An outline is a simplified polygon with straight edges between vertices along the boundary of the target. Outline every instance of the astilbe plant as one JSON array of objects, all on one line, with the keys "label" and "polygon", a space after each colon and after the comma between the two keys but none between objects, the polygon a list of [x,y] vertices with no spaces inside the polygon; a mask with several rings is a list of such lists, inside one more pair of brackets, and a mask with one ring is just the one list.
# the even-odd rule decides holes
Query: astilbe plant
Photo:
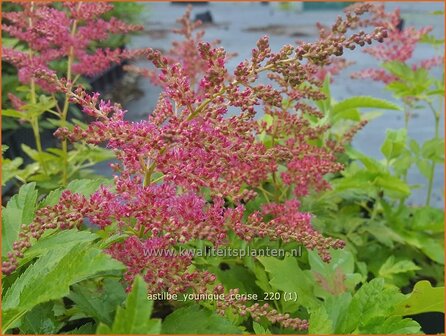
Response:
[{"label": "astilbe plant", "polygon": [[[420,68],[429,69],[443,64],[443,57],[439,56],[428,58],[415,63],[412,59],[415,49],[424,36],[432,31],[432,26],[426,26],[419,29],[412,27],[404,27],[399,8],[391,12],[385,10],[385,4],[379,4],[372,9],[370,18],[362,20],[361,25],[365,27],[378,25],[386,28],[388,35],[386,41],[378,46],[369,47],[364,49],[364,52],[382,62],[387,62],[396,61],[409,64],[413,70]],[[352,74],[352,78],[367,78],[387,84],[400,80],[390,72],[384,69],[370,68]]]},{"label": "astilbe plant", "polygon": [[[163,54],[165,62],[171,65],[179,63],[185,76],[189,79],[190,88],[195,90],[196,96],[202,91],[199,85],[201,77],[205,75],[208,70],[209,64],[206,60],[202,58],[198,47],[203,41],[205,31],[200,20],[191,21],[191,16],[192,6],[188,6],[183,16],[177,20],[179,27],[171,31],[182,38],[181,40],[174,40],[170,49]],[[158,70],[139,67],[134,65],[126,65],[125,69],[130,72],[136,73],[149,79],[152,84],[164,87],[166,81],[160,80]],[[220,40],[215,40],[209,43],[213,47],[220,45]],[[235,56],[235,53],[227,53],[225,61]]]},{"label": "astilbe plant", "polygon": [[[208,271],[193,267],[194,257],[168,254],[154,255],[145,252],[153,250],[167,250],[198,240],[204,240],[216,246],[227,246],[232,232],[248,242],[259,237],[267,237],[272,240],[295,241],[312,250],[317,250],[323,260],[330,261],[329,248],[343,248],[343,241],[323,236],[312,227],[310,213],[301,212],[298,199],[312,192],[329,187],[324,175],[340,171],[342,167],[336,160],[336,154],[342,150],[343,144],[324,136],[330,126],[324,123],[323,114],[308,102],[323,99],[324,95],[320,93],[321,82],[316,75],[322,66],[328,66],[332,56],[341,54],[344,48],[350,49],[373,40],[382,41],[387,33],[380,26],[369,34],[358,32],[346,37],[346,31],[357,27],[359,16],[372,7],[365,4],[346,11],[346,20],[339,19],[327,34],[317,42],[285,46],[276,54],[270,49],[267,36],[259,40],[251,58],[240,63],[231,75],[226,67],[227,54],[224,49],[200,41],[194,54],[203,65],[191,75],[188,68],[165,57],[158,51],[148,49],[145,54],[158,70],[158,80],[164,89],[153,112],[146,121],[132,122],[124,120],[125,112],[120,105],[101,100],[98,94],[90,94],[80,87],[76,88],[70,80],[58,79],[51,73],[40,72],[40,78],[67,94],[71,102],[82,106],[83,112],[96,119],[86,129],[76,126],[71,130],[62,127],[55,133],[59,138],[96,144],[104,143],[116,153],[119,163],[113,166],[116,172],[114,188],[102,187],[88,198],[65,190],[58,204],[40,209],[31,225],[23,226],[19,237],[3,266],[4,273],[9,274],[15,270],[24,251],[48,229],[80,228],[86,221],[100,228],[114,228],[125,235],[124,240],[113,243],[107,249],[108,253],[125,264],[127,268],[124,278],[129,287],[137,274],[142,274],[151,292],[192,290],[198,293],[211,292],[228,294],[228,300],[218,303],[217,311],[223,314],[231,308],[258,321],[263,316],[272,322],[296,329],[307,329],[307,321],[281,314],[269,307],[229,299],[232,290],[227,292]],[[267,182],[279,190],[283,187],[294,191],[294,196],[269,200],[261,209],[248,215],[244,205],[261,192],[267,192],[263,186]],[[255,120],[257,110],[262,110],[270,117],[271,122]],[[272,81],[268,84],[258,84],[262,72]],[[239,115],[227,116],[229,110],[240,110]],[[352,138],[352,131],[345,135],[345,142]],[[199,92],[195,91],[193,81],[197,81]],[[292,102],[285,108],[284,101]]]},{"label": "astilbe plant", "polygon": [[52,62],[64,59],[69,61],[67,78],[71,80],[71,75],[82,75],[93,76],[107,69],[110,65],[128,57],[128,51],[121,49],[112,50],[108,49],[90,49],[91,43],[107,39],[112,34],[122,34],[141,29],[140,26],[126,24],[122,21],[112,18],[108,21],[101,18],[102,15],[108,12],[114,7],[110,4],[100,2],[96,3],[76,2],[61,2],[61,9],[53,7],[49,3],[25,2],[20,4],[24,9],[20,11],[3,13],[3,18],[6,22],[1,26],[4,32],[26,44],[24,50],[3,47],[2,52],[3,59],[17,67],[19,80],[25,84],[30,84],[33,80],[47,91],[52,92],[56,89],[47,81],[35,78],[34,73],[44,70],[53,72]]},{"label": "astilbe plant", "polygon": [[[43,157],[43,148],[41,142],[39,130],[39,115],[48,112],[58,116],[59,124],[64,127],[68,126],[69,100],[67,94],[59,104],[56,98],[57,88],[50,82],[40,78],[35,74],[43,72],[49,74],[58,72],[71,83],[75,83],[83,76],[92,77],[102,73],[114,64],[118,64],[130,57],[134,57],[137,51],[130,51],[123,49],[103,49],[93,46],[96,42],[105,40],[114,34],[126,34],[130,32],[141,30],[142,26],[128,24],[115,18],[106,20],[101,17],[113,9],[113,5],[102,2],[63,2],[56,4],[41,2],[24,2],[19,4],[23,10],[3,13],[4,22],[2,26],[3,31],[18,41],[19,45],[13,48],[7,47],[2,47],[2,59],[16,67],[19,81],[23,84],[29,86],[29,101],[25,102],[11,93],[8,95],[14,108],[23,114],[23,120],[28,120],[32,126],[41,167],[46,176],[50,173]],[[68,145],[66,141],[62,141],[62,173],[61,184],[65,185],[68,180]],[[53,96],[51,103],[39,113],[35,113],[39,91]],[[30,116],[25,115],[30,111]],[[51,109],[56,106],[55,110]]]}]

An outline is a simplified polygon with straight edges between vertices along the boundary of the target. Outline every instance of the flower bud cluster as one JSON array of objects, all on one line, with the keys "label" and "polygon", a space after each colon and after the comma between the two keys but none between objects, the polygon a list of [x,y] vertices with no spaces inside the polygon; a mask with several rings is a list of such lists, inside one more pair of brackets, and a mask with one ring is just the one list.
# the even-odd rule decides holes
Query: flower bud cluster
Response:
[{"label": "flower bud cluster", "polygon": [[61,196],[59,202],[55,205],[42,208],[36,211],[35,218],[31,224],[27,225],[23,224],[20,229],[18,240],[13,243],[12,251],[8,252],[7,256],[7,260],[2,263],[2,269],[3,273],[8,275],[16,269],[19,263],[19,259],[23,257],[23,253],[31,246],[33,241],[40,239],[46,230],[55,229],[65,230],[79,227],[83,224],[85,215],[88,211],[88,203],[87,199],[80,195],[72,193],[68,191],[64,191]]},{"label": "flower bud cluster", "polygon": [[[329,248],[338,249],[343,248],[345,244],[342,240],[324,237],[312,227],[311,220],[311,214],[305,213],[299,211],[300,204],[295,198],[284,203],[269,203],[263,206],[261,211],[257,211],[251,214],[245,224],[241,221],[233,221],[235,224],[233,229],[239,236],[248,241],[258,237],[267,237],[274,240],[280,239],[285,242],[296,241],[301,242],[308,250],[317,250],[322,259],[328,263],[331,259],[329,252]],[[273,217],[267,221],[264,219]]]},{"label": "flower bud cluster", "polygon": [[[192,6],[188,6],[183,16],[177,20],[179,27],[173,30],[174,33],[182,37],[182,40],[173,40],[171,49],[162,56],[162,64],[172,66],[176,64],[180,64],[183,75],[187,78],[191,88],[195,95],[199,96],[203,93],[203,89],[216,89],[214,82],[220,76],[219,69],[228,59],[232,58],[236,54],[230,53],[226,54],[222,49],[223,54],[210,56],[207,52],[211,52],[211,48],[217,46],[221,41],[215,40],[209,43],[203,43],[203,39],[205,32],[202,28],[202,22],[198,20],[192,21],[191,16]],[[153,84],[158,85],[164,88],[167,84],[163,75],[160,79],[160,72],[156,69],[143,68],[133,65],[127,65],[125,69],[148,78]],[[161,68],[161,62],[154,60],[152,56],[150,59],[154,64],[155,68]],[[214,76],[209,68],[216,67]],[[209,78],[202,78],[208,73]],[[162,54],[156,51],[160,58]]]},{"label": "flower bud cluster", "polygon": [[105,40],[112,34],[121,34],[143,29],[141,26],[127,24],[115,18],[106,21],[100,17],[114,8],[111,4],[100,2],[63,2],[60,9],[45,2],[23,2],[21,11],[3,13],[4,24],[2,26],[3,31],[27,45],[23,50],[3,47],[2,52],[2,59],[14,65],[18,70],[18,76],[20,81],[25,84],[29,84],[32,78],[43,89],[52,93],[56,90],[51,83],[41,78],[36,78],[36,73],[43,71],[55,73],[54,62],[71,57],[72,73],[81,75],[94,76],[104,71],[112,64],[119,63],[130,56],[127,51],[119,49],[114,50],[104,49],[97,49],[91,50],[92,42]]},{"label": "flower bud cluster", "polygon": [[[360,19],[359,25],[365,27],[374,27],[378,26],[385,27],[388,35],[384,43],[376,46],[365,48],[364,52],[372,56],[381,62],[390,62],[395,61],[405,63],[409,65],[415,70],[421,68],[428,70],[435,66],[439,66],[443,64],[443,57],[434,57],[417,62],[413,62],[412,58],[417,45],[423,37],[432,31],[432,26],[426,26],[419,29],[412,27],[403,27],[402,30],[399,26],[402,20],[399,8],[390,12],[386,12],[384,3],[370,8],[371,17],[366,19]],[[370,68],[353,73],[351,77],[357,79],[362,79],[367,78],[387,84],[397,81],[399,79],[386,70]]]},{"label": "flower bud cluster", "polygon": [[[277,323],[282,327],[297,330],[308,330],[308,321],[296,317],[294,318],[287,313],[283,314],[279,313],[276,309],[272,309],[268,303],[263,304],[255,303],[251,305],[247,305],[247,299],[243,296],[239,296],[239,289],[230,289],[226,295],[225,293],[225,300],[221,300],[217,301],[217,313],[224,315],[227,310],[236,310],[237,314],[241,316],[251,316],[254,321],[259,322],[263,319],[266,319],[273,324]],[[216,286],[214,290],[217,294],[221,294],[223,290],[222,286]]]}]

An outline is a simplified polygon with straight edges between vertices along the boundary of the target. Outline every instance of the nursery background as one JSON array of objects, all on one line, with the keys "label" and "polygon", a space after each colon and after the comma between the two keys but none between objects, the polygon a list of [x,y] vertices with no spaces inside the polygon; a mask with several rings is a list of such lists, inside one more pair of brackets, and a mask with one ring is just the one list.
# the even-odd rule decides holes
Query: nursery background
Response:
[{"label": "nursery background", "polygon": [[217,2],[25,3],[2,2],[2,310],[2,332],[17,334],[173,334],[177,333],[256,334],[385,334],[444,333],[444,4],[440,2],[374,4],[339,2]]}]

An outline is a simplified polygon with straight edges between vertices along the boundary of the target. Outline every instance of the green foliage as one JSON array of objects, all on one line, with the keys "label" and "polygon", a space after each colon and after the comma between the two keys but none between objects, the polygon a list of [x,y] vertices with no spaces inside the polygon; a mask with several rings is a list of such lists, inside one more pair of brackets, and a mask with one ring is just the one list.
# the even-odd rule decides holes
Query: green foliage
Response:
[{"label": "green foliage", "polygon": [[368,96],[356,96],[354,97],[348,98],[338,103],[333,106],[333,113],[336,114],[346,110],[350,110],[360,108],[374,108],[390,110],[401,110],[401,107],[395,104],[382,99],[380,99]]},{"label": "green foliage", "polygon": [[65,296],[69,294],[69,287],[83,280],[91,278],[100,274],[105,274],[122,270],[122,265],[89,243],[84,242],[69,246],[61,246],[51,249],[25,270],[7,291],[3,298],[3,330],[4,332],[15,326],[25,314],[39,304],[51,301]]},{"label": "green foliage", "polygon": [[147,287],[144,281],[141,277],[137,277],[134,282],[132,289],[125,302],[125,308],[118,307],[114,320],[111,327],[105,324],[100,324],[97,330],[97,334],[159,334],[161,329],[161,321],[156,319],[150,319],[154,302],[147,299]]},{"label": "green foliage", "polygon": [[258,257],[259,260],[269,274],[270,278],[269,282],[274,290],[279,290],[283,292],[293,293],[297,293],[297,303],[306,307],[312,308],[318,306],[318,301],[314,294],[315,284],[309,272],[301,269],[298,264],[296,259],[292,257],[286,257],[282,260],[272,257]]},{"label": "green foliage", "polygon": [[190,306],[177,309],[164,320],[162,326],[162,334],[205,334],[209,333],[218,334],[242,334],[241,330],[222,317],[217,315],[211,311],[201,307],[198,305],[190,305]]},{"label": "green foliage", "polygon": [[403,129],[397,130],[392,130],[388,129],[386,133],[386,138],[381,148],[381,151],[384,155],[387,160],[390,161],[397,158],[401,156],[406,146],[407,136],[407,130]]},{"label": "green foliage", "polygon": [[11,198],[6,207],[2,207],[2,255],[5,256],[7,252],[11,251],[13,242],[17,240],[21,225],[24,224],[26,225],[31,223],[34,217],[34,213],[38,194],[35,183],[31,183],[25,185],[20,188],[19,192]]},{"label": "green foliage", "polygon": [[316,309],[312,311],[310,321],[310,332],[316,334],[326,334],[330,333],[349,334],[355,333],[366,334],[370,333],[377,334],[420,333],[420,328],[418,323],[410,319],[405,319],[400,316],[392,315],[395,305],[403,300],[404,296],[394,287],[386,287],[383,279],[376,278],[370,282],[365,284],[352,296],[348,293],[336,297],[332,297],[328,299]]},{"label": "green foliage", "polygon": [[411,261],[409,260],[405,260],[395,261],[395,257],[394,256],[390,256],[381,267],[379,271],[379,275],[384,278],[392,279],[393,275],[401,273],[404,273],[412,271],[420,270],[420,267],[419,267]]},{"label": "green foliage", "polygon": [[26,314],[25,314],[23,318],[20,326],[20,330],[24,333],[29,334],[53,334],[57,333],[59,329],[63,326],[63,322],[59,321],[55,315],[53,310],[55,305],[51,302],[47,302],[38,305]]},{"label": "green foliage", "polygon": [[413,315],[428,312],[440,312],[444,313],[445,308],[444,301],[444,287],[432,287],[429,281],[424,280],[416,283],[412,292],[406,296],[406,299],[401,302],[396,306],[395,311],[396,314],[404,316]]}]

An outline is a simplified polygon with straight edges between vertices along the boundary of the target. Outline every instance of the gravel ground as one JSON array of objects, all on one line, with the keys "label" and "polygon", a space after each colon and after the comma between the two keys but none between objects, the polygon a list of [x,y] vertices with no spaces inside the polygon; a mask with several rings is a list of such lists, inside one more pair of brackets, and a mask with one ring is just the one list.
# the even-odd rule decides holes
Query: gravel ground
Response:
[{"label": "gravel ground", "polygon": [[[246,3],[222,3],[195,4],[192,11],[192,18],[198,13],[210,11],[215,23],[206,26],[205,40],[220,39],[223,47],[228,51],[238,53],[237,57],[230,61],[228,65],[231,70],[242,60],[250,56],[251,51],[259,37],[269,34],[271,48],[278,51],[283,44],[291,44],[297,39],[311,41],[317,38],[316,22],[331,24],[341,12],[340,10],[328,10],[298,11],[299,4],[295,3],[286,10],[278,3],[263,4],[258,2]],[[143,3],[141,20],[145,27],[145,32],[133,38],[129,47],[134,48],[147,47],[169,49],[172,41],[178,37],[169,31],[176,26],[176,20],[184,13],[185,5],[166,2]],[[381,84],[368,81],[350,79],[349,75],[356,70],[376,66],[376,60],[356,50],[355,52],[347,52],[343,55],[348,59],[357,62],[336,78],[332,86],[332,94],[337,101],[355,95],[368,95],[393,100],[391,96]],[[356,148],[373,157],[381,159],[380,149],[387,128],[399,128],[403,126],[402,112],[389,111],[368,124],[356,137],[354,141]],[[433,34],[443,38],[444,26],[444,19],[442,15],[430,15],[432,11],[445,9],[442,2],[405,3],[401,2],[395,3],[390,2],[386,4],[388,9],[400,7],[407,26],[416,26],[433,25]],[[125,104],[129,119],[138,120],[145,118],[153,109],[160,91],[143,78],[137,81],[140,95]],[[426,110],[419,110],[411,122],[409,136],[421,142],[433,137],[434,121],[430,111]],[[434,189],[433,205],[443,208],[444,167],[438,167]],[[428,45],[419,45],[415,53],[416,60],[435,55],[435,51]],[[409,183],[425,185],[425,180],[415,169],[409,172]],[[414,189],[412,201],[417,204],[423,203],[426,192],[425,188]],[[112,173],[102,164],[99,170],[106,175]],[[148,62],[138,62],[142,66],[149,66]]]}]

